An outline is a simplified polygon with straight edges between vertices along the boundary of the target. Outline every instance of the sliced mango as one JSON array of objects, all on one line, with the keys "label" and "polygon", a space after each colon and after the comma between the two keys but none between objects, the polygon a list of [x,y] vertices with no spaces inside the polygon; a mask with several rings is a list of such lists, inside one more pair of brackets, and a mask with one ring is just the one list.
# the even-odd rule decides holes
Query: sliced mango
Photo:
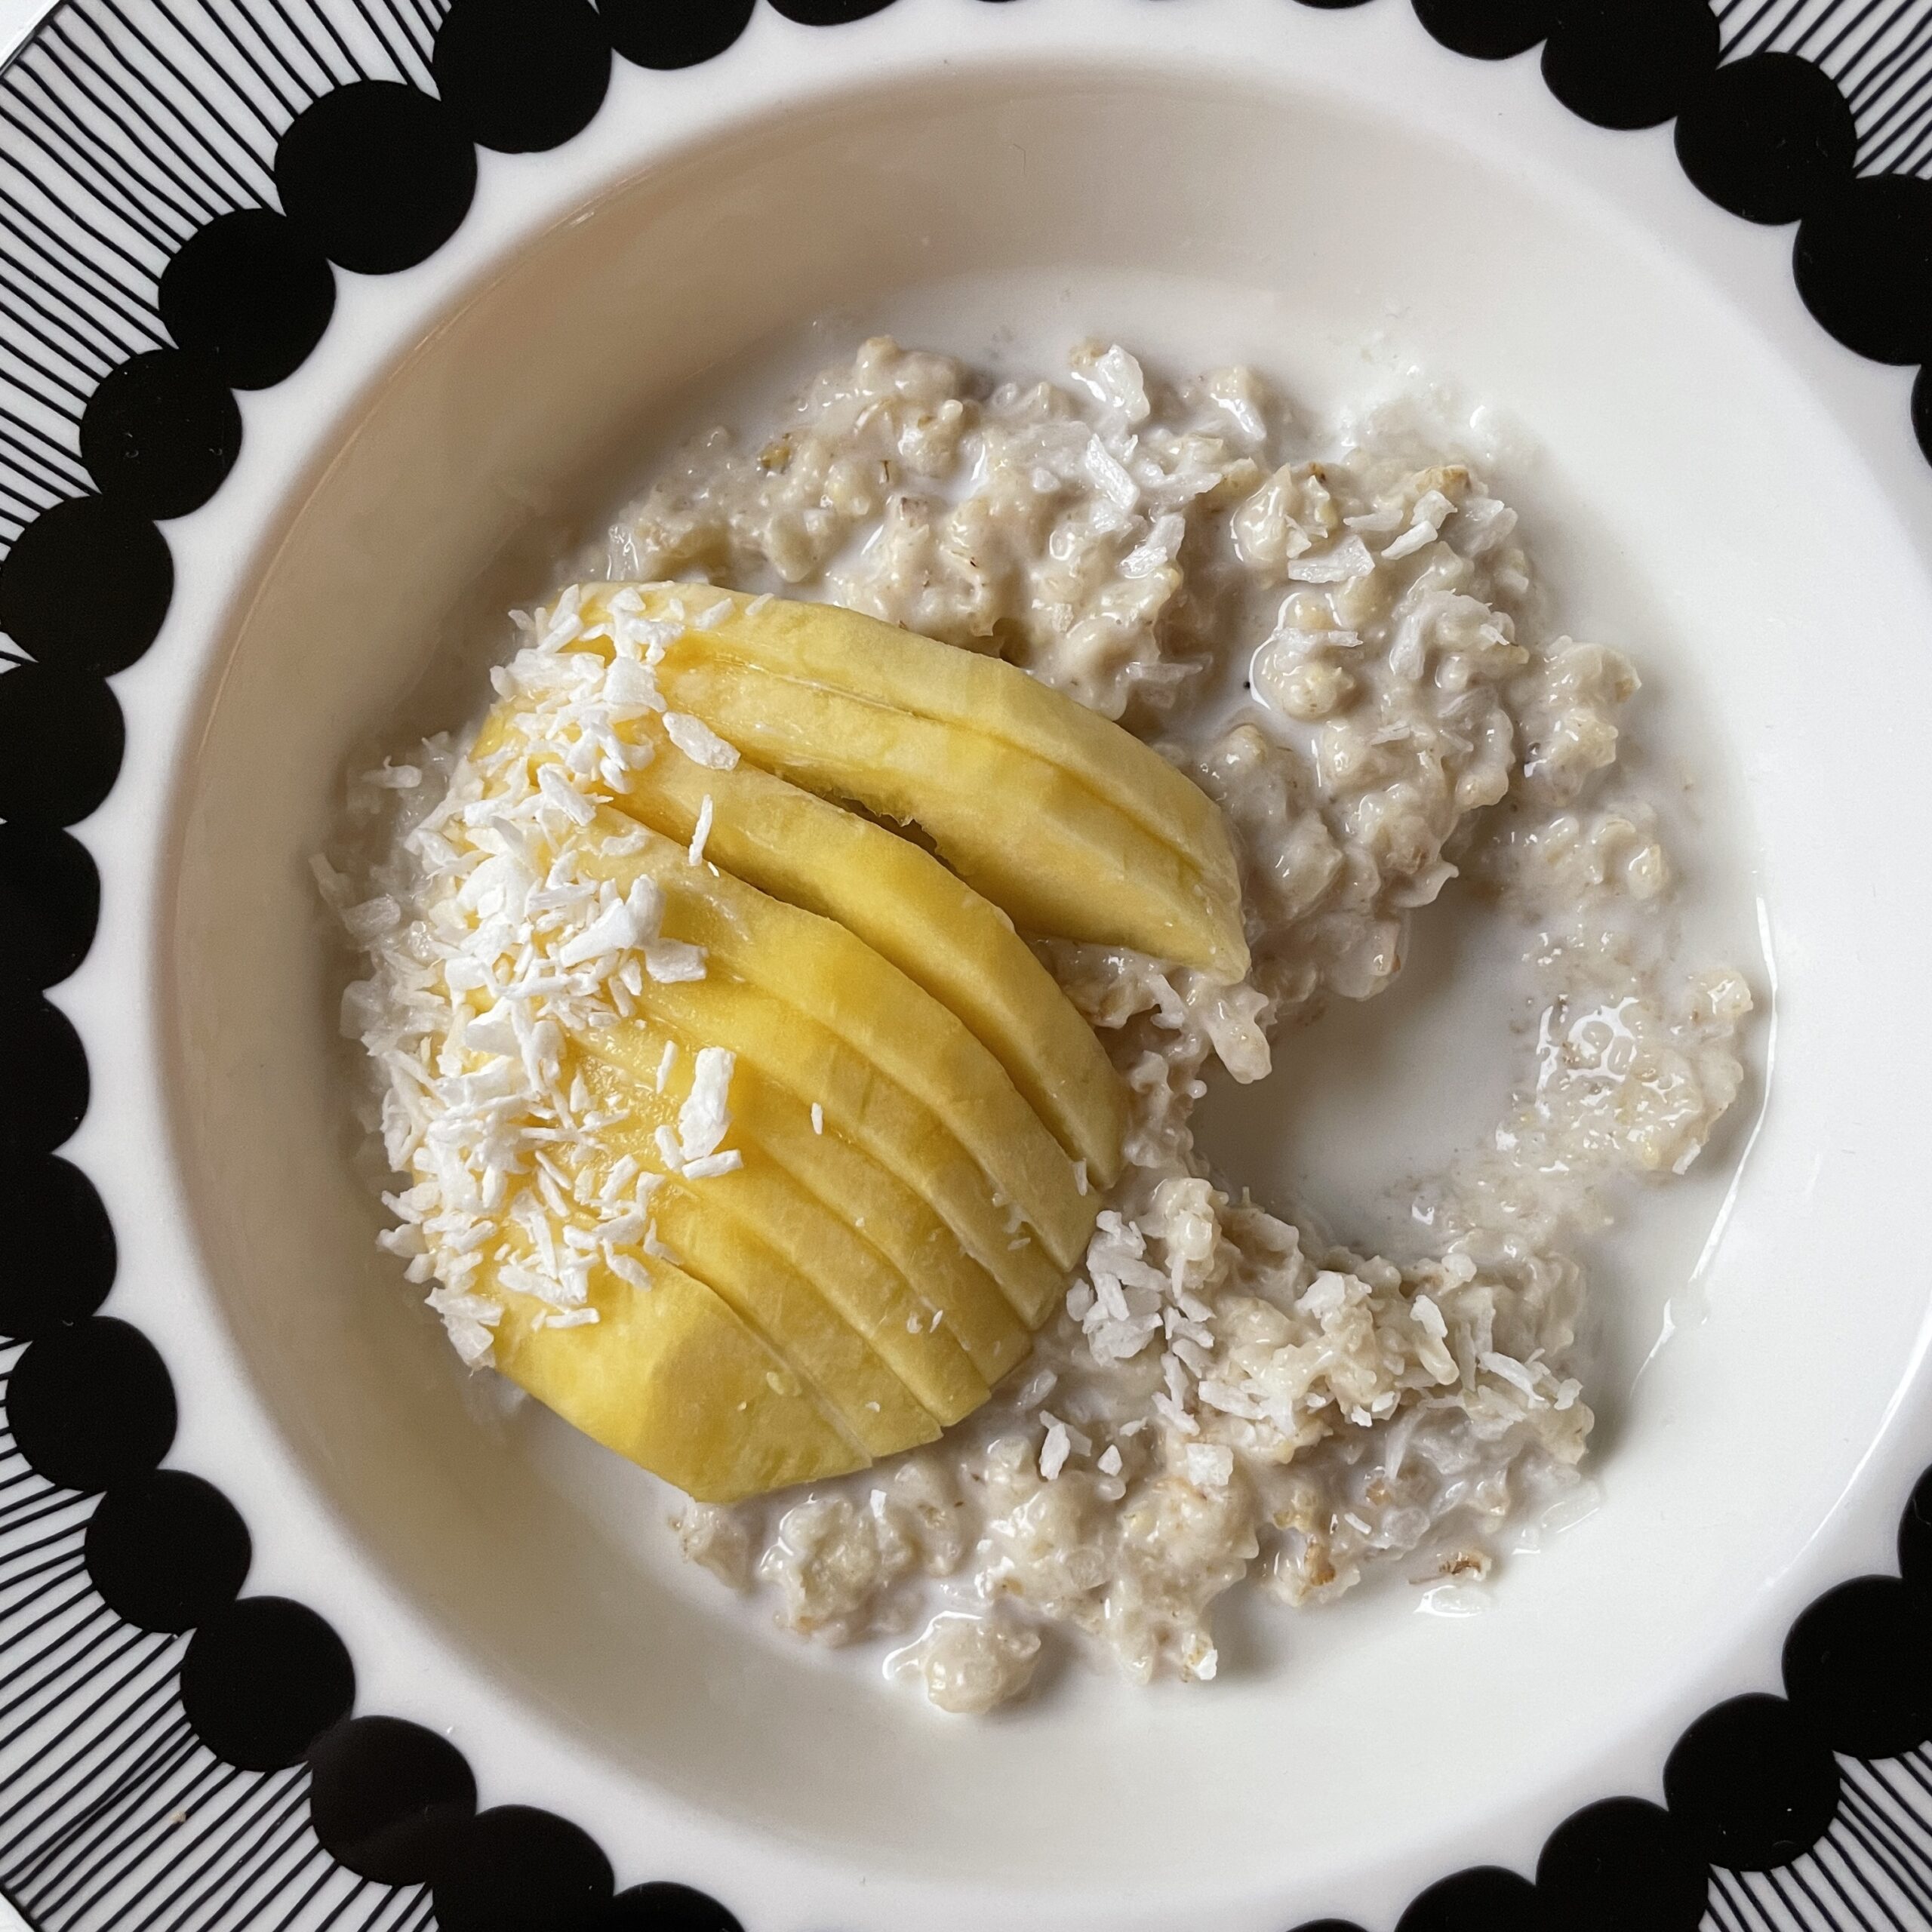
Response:
[{"label": "sliced mango", "polygon": [[[740,1132],[731,1137],[743,1164],[732,1172],[688,1183],[670,1175],[651,1195],[651,1212],[662,1239],[677,1254],[694,1214],[728,1217],[810,1281],[942,1425],[971,1412],[990,1392],[956,1330],[943,1327],[943,1311],[915,1291],[888,1260]],[[600,1145],[614,1159],[629,1155],[646,1171],[664,1172],[664,1162],[654,1138],[657,1127],[675,1124],[694,1056],[681,1054],[661,1095],[654,1084],[608,1075],[591,1088],[594,1097],[625,1108],[631,1118],[599,1131]]]},{"label": "sliced mango", "polygon": [[[715,1044],[735,1052],[740,1070],[733,1088],[747,1069],[761,1074],[804,1107],[820,1105],[827,1129],[842,1135],[931,1204],[971,1257],[996,1280],[1022,1320],[1036,1330],[1065,1287],[1066,1275],[1011,1213],[995,1204],[984,1175],[936,1115],[826,1028],[757,987],[715,974],[703,980],[666,984],[646,981],[635,1004],[691,1046]],[[583,1050],[638,1077],[652,1074],[656,1058],[621,1025],[588,1032],[579,1043]]]},{"label": "sliced mango", "polygon": [[1072,1268],[1085,1250],[1098,1206],[1094,1194],[1083,1192],[1072,1164],[994,1058],[955,1016],[844,928],[688,860],[685,849],[607,809],[600,814],[578,859],[582,877],[611,880],[625,891],[639,875],[649,877],[665,894],[664,934],[706,949],[708,975],[721,970],[770,992],[828,1028],[939,1117],[997,1189],[1011,1201],[1062,1268]]},{"label": "sliced mango", "polygon": [[796,1483],[829,1478],[866,1466],[869,1456],[790,1367],[704,1284],[663,1260],[641,1258],[652,1287],[638,1292],[599,1269],[592,1279],[589,1304],[600,1318],[594,1326],[556,1329],[543,1324],[546,1305],[488,1281],[505,1310],[495,1331],[497,1367],[547,1407],[604,1445],[654,1472],[700,1501],[723,1504]]},{"label": "sliced mango", "polygon": [[[481,1283],[500,1303],[497,1364],[581,1428],[704,1500],[722,1501],[841,1472],[924,1442],[976,1408],[1025,1356],[1091,1235],[1100,1192],[1120,1171],[1127,1094],[1097,1040],[1016,930],[1122,946],[1234,978],[1247,965],[1232,849],[1217,808],[1146,746],[1017,670],[843,611],[680,586],[585,587],[572,651],[648,652],[648,670],[607,686],[611,709],[506,700],[472,748],[486,787],[506,783],[511,861],[533,825],[545,884],[478,883],[477,918],[512,890],[544,905],[515,997],[557,999],[548,1036],[515,1006],[517,1051],[539,1059],[555,1113],[531,1185],[567,1226],[554,1236],[519,1203],[531,1252],[498,1249]],[[724,1149],[736,1164],[688,1169],[676,1147],[702,1048],[734,1054]],[[605,883],[595,1000],[544,974],[585,962],[580,937],[545,955],[580,881]],[[568,1279],[601,1252],[589,1275],[594,1321],[567,1327],[501,1280]],[[639,1203],[649,1220],[601,1237],[635,1247],[642,1275],[585,1235],[616,1226],[605,1198]],[[702,977],[657,980],[657,940],[702,948]],[[478,1052],[509,1052],[501,1023],[472,1008]],[[524,800],[519,757],[568,762],[540,774],[543,802]],[[580,659],[561,681],[532,675],[532,691],[595,690]],[[650,744],[649,761],[633,766],[613,731]],[[922,827],[940,857],[892,831],[891,820]],[[694,1109],[717,1146],[720,1095]],[[500,1003],[489,966],[461,983]],[[626,631],[639,611],[685,626]]]},{"label": "sliced mango", "polygon": [[844,1425],[875,1457],[937,1438],[940,1425],[871,1345],[810,1281],[734,1217],[708,1211],[689,1189],[666,1186],[653,1197],[652,1214],[663,1241],[685,1271],[709,1287],[832,1405]]},{"label": "sliced mango", "polygon": [[[752,759],[812,789],[857,799],[886,816],[918,823],[961,875],[1032,931],[1129,947],[1236,980],[1247,969],[1238,878],[1231,840],[1218,808],[1185,776],[1130,734],[1004,661],[943,645],[839,608],[670,583],[633,586],[648,616],[701,624],[669,648],[658,681],[672,706],[695,713]],[[700,660],[710,675],[689,675]]]},{"label": "sliced mango", "polygon": [[691,841],[707,799],[712,809],[705,853],[726,871],[766,892],[843,924],[957,1015],[987,1048],[1061,1143],[1104,1186],[1117,1177],[1127,1115],[1124,1088],[1091,1029],[999,910],[927,852],[872,822],[748,762],[724,771],[696,766],[655,731],[660,752],[617,803],[624,812],[685,844]]},{"label": "sliced mango", "polygon": [[746,756],[811,790],[856,800],[879,815],[919,825],[962,878],[1030,931],[1095,943],[1122,945],[1232,980],[1246,971],[1245,943],[1220,915],[1204,884],[1174,850],[1117,812],[1056,764],[992,740],[781,677],[712,652],[707,637],[673,645],[658,672],[659,685],[673,707],[697,714]]},{"label": "sliced mango", "polygon": [[[956,1420],[1029,1351],[1032,1337],[996,1287],[915,1199],[909,1204],[939,1237],[900,1256],[891,1223],[866,1215],[865,1192],[854,1198],[852,1163],[861,1162],[881,1180],[889,1180],[839,1137],[813,1133],[804,1110],[768,1091],[748,1069],[734,1075],[731,1142],[744,1163],[738,1171],[695,1184],[709,1209],[737,1216],[815,1283],[833,1306],[859,1311],[855,1324],[939,1420]],[[599,1112],[624,1110],[630,1117],[599,1136],[613,1158],[629,1153],[645,1171],[662,1171],[656,1129],[673,1124],[691,1087],[695,1054],[681,1049],[665,1060],[675,1036],[640,1019],[624,1023],[629,1073],[603,1060],[583,1066],[592,1101]],[[656,1077],[639,1077],[645,1064],[666,1072],[661,1091]],[[955,1358],[962,1350],[975,1375],[964,1374]],[[941,1359],[914,1365],[915,1358],[929,1354]]]}]

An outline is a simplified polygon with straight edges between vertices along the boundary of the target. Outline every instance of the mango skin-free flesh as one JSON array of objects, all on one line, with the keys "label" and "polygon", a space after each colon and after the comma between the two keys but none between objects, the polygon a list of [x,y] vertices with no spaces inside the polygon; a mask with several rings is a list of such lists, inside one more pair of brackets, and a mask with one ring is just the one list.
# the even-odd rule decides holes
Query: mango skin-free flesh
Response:
[{"label": "mango skin-free flesh", "polygon": [[[1104,1187],[1119,1171],[1127,1096],[1099,1043],[1021,935],[1126,944],[1232,980],[1247,966],[1231,847],[1212,802],[1137,740],[1016,670],[841,611],[679,585],[584,587],[583,650],[613,651],[601,614],[614,598],[662,624],[650,672],[660,698],[622,723],[635,767],[562,835],[575,876],[659,908],[656,938],[701,950],[701,973],[631,978],[623,1011],[574,1031],[569,1066],[601,1119],[592,1181],[623,1166],[650,1186],[647,1249],[625,1272],[594,1272],[586,1320],[566,1325],[496,1275],[495,1364],[577,1427],[703,1501],[721,1502],[839,1474],[928,1441],[975,1408],[1026,1355],[1085,1247]],[[471,762],[527,794],[566,753],[535,706],[509,696],[485,721]],[[724,1157],[682,1169],[675,1142],[697,1053],[709,1048],[733,1057]],[[666,711],[701,721],[724,743],[694,743]],[[917,825],[939,856],[879,820]]]}]

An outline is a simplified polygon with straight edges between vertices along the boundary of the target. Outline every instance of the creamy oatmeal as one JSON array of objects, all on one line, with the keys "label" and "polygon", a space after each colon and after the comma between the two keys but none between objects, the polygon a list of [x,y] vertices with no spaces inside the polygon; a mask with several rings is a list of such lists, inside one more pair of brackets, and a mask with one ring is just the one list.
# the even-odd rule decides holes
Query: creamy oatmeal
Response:
[{"label": "creamy oatmeal", "polygon": [[[1289,1607],[1337,1597],[1382,1559],[1420,1580],[1484,1576],[1503,1525],[1551,1506],[1574,1485],[1593,1423],[1574,1346],[1586,1283],[1575,1254],[1629,1183],[1683,1174],[1741,1087],[1737,1040],[1752,1001],[1737,971],[1679,957],[1670,865],[1651,806],[1619,779],[1619,716],[1637,675],[1615,649],[1549,634],[1514,515],[1472,467],[1392,427],[1316,442],[1244,369],[1165,384],[1118,346],[1083,346],[1062,382],[986,386],[958,362],[878,340],[823,375],[758,438],[718,430],[691,446],[620,518],[586,574],[694,580],[838,603],[970,650],[998,654],[1152,742],[1223,806],[1239,855],[1252,971],[1232,987],[1122,951],[1043,942],[1052,973],[1098,1032],[1132,1096],[1127,1164],[1063,1306],[991,1401],[930,1447],[857,1475],[726,1509],[684,1506],[675,1529],[685,1553],[801,1636],[834,1644],[897,1635],[892,1668],[946,1711],[982,1712],[1025,1690],[1046,1645],[1070,1641],[1138,1680],[1215,1675],[1214,1601],[1245,1577]],[[1387,1257],[1337,1247],[1216,1183],[1192,1137],[1211,1062],[1238,1082],[1265,1079],[1279,1032],[1386,988],[1451,881],[1518,937],[1541,1024],[1503,1118],[1427,1189],[1413,1251]],[[383,830],[372,867],[324,873],[374,968],[346,1002],[346,1025],[378,1052],[393,1045],[395,989],[410,974],[411,835],[437,805],[458,748],[445,743],[375,776],[358,809]],[[488,1360],[489,1335],[405,1226],[397,1238],[472,1361]]]}]

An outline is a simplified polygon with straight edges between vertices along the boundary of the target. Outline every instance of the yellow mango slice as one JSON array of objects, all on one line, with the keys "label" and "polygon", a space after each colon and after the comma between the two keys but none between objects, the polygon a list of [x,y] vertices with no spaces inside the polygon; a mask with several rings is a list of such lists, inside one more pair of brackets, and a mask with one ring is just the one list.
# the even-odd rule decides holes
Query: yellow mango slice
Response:
[{"label": "yellow mango slice", "polygon": [[940,1425],[865,1338],[810,1281],[733,1216],[721,1214],[696,1198],[694,1189],[666,1185],[653,1195],[651,1213],[663,1242],[685,1272],[710,1287],[832,1405],[846,1426],[875,1457],[937,1438]]},{"label": "yellow mango slice", "polygon": [[611,880],[623,891],[640,875],[648,876],[664,893],[663,934],[706,949],[708,977],[721,970],[767,991],[825,1026],[934,1113],[1038,1234],[1052,1259],[1069,1269],[1084,1251],[1098,1206],[1092,1192],[1083,1193],[1072,1164],[996,1061],[958,1018],[843,927],[689,860],[685,849],[605,808],[578,858],[580,876]]},{"label": "yellow mango slice", "polygon": [[[727,1216],[810,1281],[942,1425],[958,1420],[983,1401],[989,1390],[956,1330],[943,1327],[943,1310],[916,1291],[885,1258],[741,1133],[730,1137],[743,1164],[734,1171],[687,1183],[670,1174],[651,1195],[651,1212],[661,1238],[675,1252],[689,1214]],[[630,1118],[599,1130],[599,1146],[614,1160],[629,1154],[645,1171],[665,1173],[664,1160],[654,1137],[659,1125],[674,1126],[694,1056],[680,1054],[660,1095],[655,1084],[610,1075],[590,1083],[593,1096],[626,1109]]]},{"label": "yellow mango slice", "polygon": [[726,1503],[794,1484],[831,1478],[866,1466],[868,1456],[826,1411],[808,1385],[709,1289],[666,1261],[642,1257],[652,1287],[638,1292],[599,1269],[592,1275],[589,1302],[600,1318],[594,1326],[557,1329],[539,1324],[550,1312],[544,1304],[490,1281],[505,1311],[495,1331],[495,1365],[535,1398],[592,1438],[705,1503]]},{"label": "yellow mango slice", "polygon": [[[635,1005],[691,1046],[721,1045],[737,1055],[734,1094],[747,1069],[760,1075],[804,1108],[820,1105],[830,1139],[841,1134],[932,1207],[971,1257],[992,1276],[1027,1327],[1036,1329],[1066,1286],[1066,1273],[1008,1212],[995,1204],[985,1177],[938,1117],[826,1028],[761,989],[713,973],[703,980],[663,984],[646,980]],[[653,1075],[657,1057],[623,1026],[590,1031],[577,1043],[583,1051],[639,1078]]]},{"label": "yellow mango slice", "polygon": [[[1003,660],[940,644],[840,608],[675,584],[599,588],[593,597],[635,589],[648,616],[703,623],[670,650],[659,681],[672,705],[699,715],[748,755],[808,788],[858,799],[874,811],[921,824],[959,873],[1032,931],[1069,938],[1126,946],[1235,980],[1247,968],[1238,878],[1232,842],[1218,808],[1189,780],[1131,734]],[[699,655],[714,669],[711,684],[687,681],[682,672]],[[860,707],[880,715],[854,736]],[[1024,812],[1025,835],[1014,838],[1014,822]]]},{"label": "yellow mango slice", "polygon": [[863,817],[744,761],[728,771],[697,766],[653,728],[659,755],[633,779],[618,808],[687,845],[708,798],[712,808],[705,854],[728,872],[767,893],[842,924],[960,1017],[994,1056],[1062,1145],[1103,1186],[1118,1177],[1127,1115],[1124,1088],[1091,1029],[999,910],[926,851]]},{"label": "yellow mango slice", "polygon": [[[823,1150],[827,1137],[811,1132],[808,1115],[767,1092],[752,1097],[756,1074],[739,1069],[732,1078],[730,1143],[743,1159],[740,1170],[696,1184],[707,1208],[734,1214],[774,1246],[843,1312],[856,1306],[862,1333],[939,1420],[956,1420],[1030,1350],[1032,1335],[992,1281],[949,1237],[900,1257],[881,1242],[894,1239],[892,1226],[866,1217],[865,1202],[837,1183],[854,1178],[837,1158],[839,1152],[864,1161],[835,1135],[832,1152],[813,1160],[799,1134]],[[655,1131],[674,1124],[691,1088],[695,1056],[665,1031],[635,1019],[625,1023],[626,1072],[604,1060],[582,1066],[597,1111],[624,1110],[630,1118],[599,1133],[613,1158],[628,1153],[647,1171],[663,1171]],[[767,1142],[773,1129],[795,1155],[792,1163]],[[940,1235],[940,1225],[915,1201],[910,1204]],[[965,1374],[955,1358],[961,1350],[975,1374]],[[660,1091],[656,1072],[643,1076],[645,1065],[665,1074]]]},{"label": "yellow mango slice", "polygon": [[918,824],[963,879],[1032,931],[1099,944],[1118,944],[1233,980],[1246,971],[1246,946],[1185,860],[1053,763],[985,737],[777,675],[714,652],[708,635],[672,645],[657,677],[672,707],[697,715],[747,758],[810,789],[856,800],[881,816]]}]

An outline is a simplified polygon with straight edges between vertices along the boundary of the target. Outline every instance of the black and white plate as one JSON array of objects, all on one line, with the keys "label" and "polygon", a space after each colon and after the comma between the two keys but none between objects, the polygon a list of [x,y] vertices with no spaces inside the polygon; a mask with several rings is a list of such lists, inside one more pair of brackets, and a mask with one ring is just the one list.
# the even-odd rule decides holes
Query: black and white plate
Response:
[{"label": "black and white plate", "polygon": [[[0,1275],[0,1892],[35,1927],[856,1931],[1279,1931],[1319,1921],[1423,1932],[1932,1927],[1932,1485],[1926,1226],[1932,1131],[1924,721],[1932,711],[1932,401],[1914,371],[1931,353],[1932,3],[1917,0],[65,0],[0,75],[0,724],[5,1262]],[[581,1496],[475,1417],[369,1243],[372,1216],[349,1166],[306,856],[321,839],[348,749],[399,712],[446,635],[531,567],[531,531],[566,523],[694,384],[823,313],[924,331],[1007,311],[1020,328],[1114,327],[1177,357],[1287,360],[1318,395],[1411,361],[1509,414],[1574,544],[1557,565],[1577,608],[1694,696],[1742,828],[1736,862],[1757,892],[1777,1041],[1761,1126],[1663,1349],[1620,1405],[1599,1511],[1460,1622],[1373,1604],[1297,1626],[1289,1663],[1171,1697],[1075,1687],[992,1724],[954,1727],[768,1642],[643,1563],[621,1497]]]}]

